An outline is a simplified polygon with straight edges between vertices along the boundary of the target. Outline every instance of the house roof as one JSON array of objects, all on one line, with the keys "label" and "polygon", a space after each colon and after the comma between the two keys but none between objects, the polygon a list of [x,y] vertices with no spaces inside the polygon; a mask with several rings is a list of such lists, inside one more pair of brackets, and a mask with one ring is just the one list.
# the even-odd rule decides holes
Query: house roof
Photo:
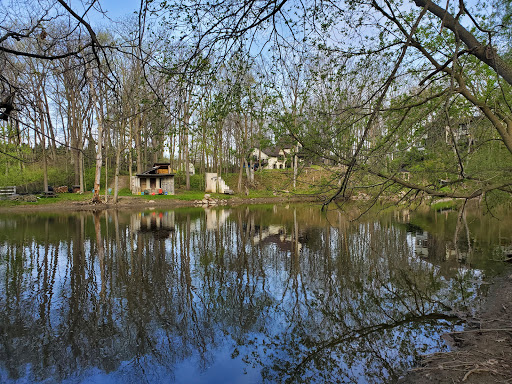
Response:
[{"label": "house roof", "polygon": [[264,148],[260,150],[268,156],[277,157],[280,155],[280,148],[276,147],[270,147],[268,148]]},{"label": "house roof", "polygon": [[148,173],[151,171],[146,171],[146,172],[138,174],[136,174],[136,176],[141,177],[149,177],[147,176],[159,178],[170,177],[170,176],[174,177],[175,175],[175,173],[174,172],[165,174],[152,173]]},{"label": "house roof", "polygon": [[176,172],[162,173],[157,173],[157,170],[163,168],[170,168],[170,163],[154,163],[153,167],[150,169],[146,171],[139,174],[136,174],[136,176],[144,176],[159,177],[163,177],[174,176]]},{"label": "house roof", "polygon": [[[294,150],[295,146],[275,146],[273,147],[261,148],[260,151],[270,157],[277,157],[281,155],[280,151],[283,150],[283,151],[287,149]],[[301,146],[297,154],[300,157],[304,157],[305,152],[304,151]],[[254,148],[257,149],[259,148]]]},{"label": "house roof", "polygon": [[261,148],[257,146],[252,148],[260,151],[266,155],[270,157],[277,157],[282,156],[281,151],[289,150],[293,153],[297,145],[299,146],[298,156],[301,157],[301,152],[303,157],[302,147],[292,136],[288,135],[282,135],[277,141],[275,145],[267,147]]}]

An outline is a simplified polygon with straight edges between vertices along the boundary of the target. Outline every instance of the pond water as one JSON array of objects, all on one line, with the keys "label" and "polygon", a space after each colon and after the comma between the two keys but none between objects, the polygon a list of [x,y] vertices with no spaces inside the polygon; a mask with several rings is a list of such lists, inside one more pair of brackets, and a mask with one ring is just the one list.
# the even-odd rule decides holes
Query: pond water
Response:
[{"label": "pond water", "polygon": [[54,214],[0,215],[0,382],[9,383],[368,383],[394,382],[421,355],[449,349],[439,336],[461,326],[452,313],[474,309],[486,289],[483,278],[500,270],[500,260],[508,252],[512,239],[510,219],[498,221],[487,215],[404,211],[366,216],[353,222],[356,213],[331,211],[323,215],[317,205],[272,205],[221,209],[192,208],[161,211]]}]

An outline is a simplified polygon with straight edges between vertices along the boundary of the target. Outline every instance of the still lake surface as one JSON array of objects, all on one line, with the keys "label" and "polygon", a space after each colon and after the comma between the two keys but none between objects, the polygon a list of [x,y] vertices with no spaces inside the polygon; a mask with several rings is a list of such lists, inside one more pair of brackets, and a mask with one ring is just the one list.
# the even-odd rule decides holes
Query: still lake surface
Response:
[{"label": "still lake surface", "polygon": [[487,290],[483,278],[498,273],[512,241],[512,224],[507,216],[501,221],[480,213],[395,212],[366,215],[355,222],[356,213],[331,211],[323,215],[317,205],[267,205],[224,209],[191,208],[159,211],[0,215],[0,383],[380,383],[393,382],[423,354],[448,350],[440,335],[461,327],[452,314],[457,311],[474,310]]}]

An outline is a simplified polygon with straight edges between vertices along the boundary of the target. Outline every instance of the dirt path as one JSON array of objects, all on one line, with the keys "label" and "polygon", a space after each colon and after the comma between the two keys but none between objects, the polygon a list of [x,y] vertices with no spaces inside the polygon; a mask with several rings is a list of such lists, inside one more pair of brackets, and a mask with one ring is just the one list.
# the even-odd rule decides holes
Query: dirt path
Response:
[{"label": "dirt path", "polygon": [[464,383],[473,384],[512,383],[512,267],[504,264],[505,272],[503,276],[493,279],[488,296],[477,316],[468,319],[466,329],[461,332],[445,335],[446,340],[454,350],[447,353],[438,353],[426,356],[422,360],[420,366],[413,369],[399,382],[403,384]]}]

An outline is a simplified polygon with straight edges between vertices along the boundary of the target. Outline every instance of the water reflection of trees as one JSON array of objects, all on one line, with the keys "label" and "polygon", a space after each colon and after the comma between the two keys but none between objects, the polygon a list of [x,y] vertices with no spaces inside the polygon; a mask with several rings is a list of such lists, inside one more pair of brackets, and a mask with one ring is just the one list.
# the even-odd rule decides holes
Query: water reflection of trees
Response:
[{"label": "water reflection of trees", "polygon": [[[411,339],[421,329],[421,323],[448,317],[442,313],[446,308],[441,288],[441,282],[431,265],[411,259],[411,250],[407,244],[405,232],[399,230],[388,222],[374,222],[364,223],[355,228],[340,221],[340,225],[334,228],[328,227],[319,230],[315,237],[313,229],[302,238],[321,239],[323,246],[316,248],[314,240],[305,245],[299,259],[296,254],[284,254],[276,248],[272,256],[276,274],[283,270],[289,270],[288,279],[284,286],[290,288],[284,292],[279,302],[282,319],[291,326],[274,334],[271,327],[267,335],[270,339],[265,346],[269,347],[273,368],[267,371],[267,377],[274,381],[284,381],[324,382],[342,378],[355,380],[363,369],[367,377],[373,375],[381,379],[386,375],[392,377],[401,371],[415,353],[415,345],[399,341]],[[397,346],[404,347],[397,351]]]},{"label": "water reflection of trees", "polygon": [[[449,318],[450,309],[463,305],[460,298],[468,296],[469,285],[454,283],[468,280],[470,273],[459,274],[459,279],[449,279],[437,265],[414,255],[409,233],[390,218],[369,219],[352,226],[344,215],[332,211],[326,221],[315,208],[260,207],[256,209],[240,208],[229,211],[200,209],[127,215],[108,212],[50,218],[14,219],[7,223],[17,235],[0,239],[3,258],[0,265],[1,289],[0,305],[6,309],[0,314],[1,334],[0,359],[10,379],[24,378],[28,366],[32,381],[80,377],[97,368],[120,380],[128,374],[132,381],[168,382],[177,364],[189,358],[197,359],[203,372],[215,362],[217,348],[228,340],[232,357],[261,367],[263,381],[318,382],[334,381],[393,380],[419,353],[440,348],[434,336],[448,325],[440,320]],[[26,235],[18,234],[23,227]]]}]

